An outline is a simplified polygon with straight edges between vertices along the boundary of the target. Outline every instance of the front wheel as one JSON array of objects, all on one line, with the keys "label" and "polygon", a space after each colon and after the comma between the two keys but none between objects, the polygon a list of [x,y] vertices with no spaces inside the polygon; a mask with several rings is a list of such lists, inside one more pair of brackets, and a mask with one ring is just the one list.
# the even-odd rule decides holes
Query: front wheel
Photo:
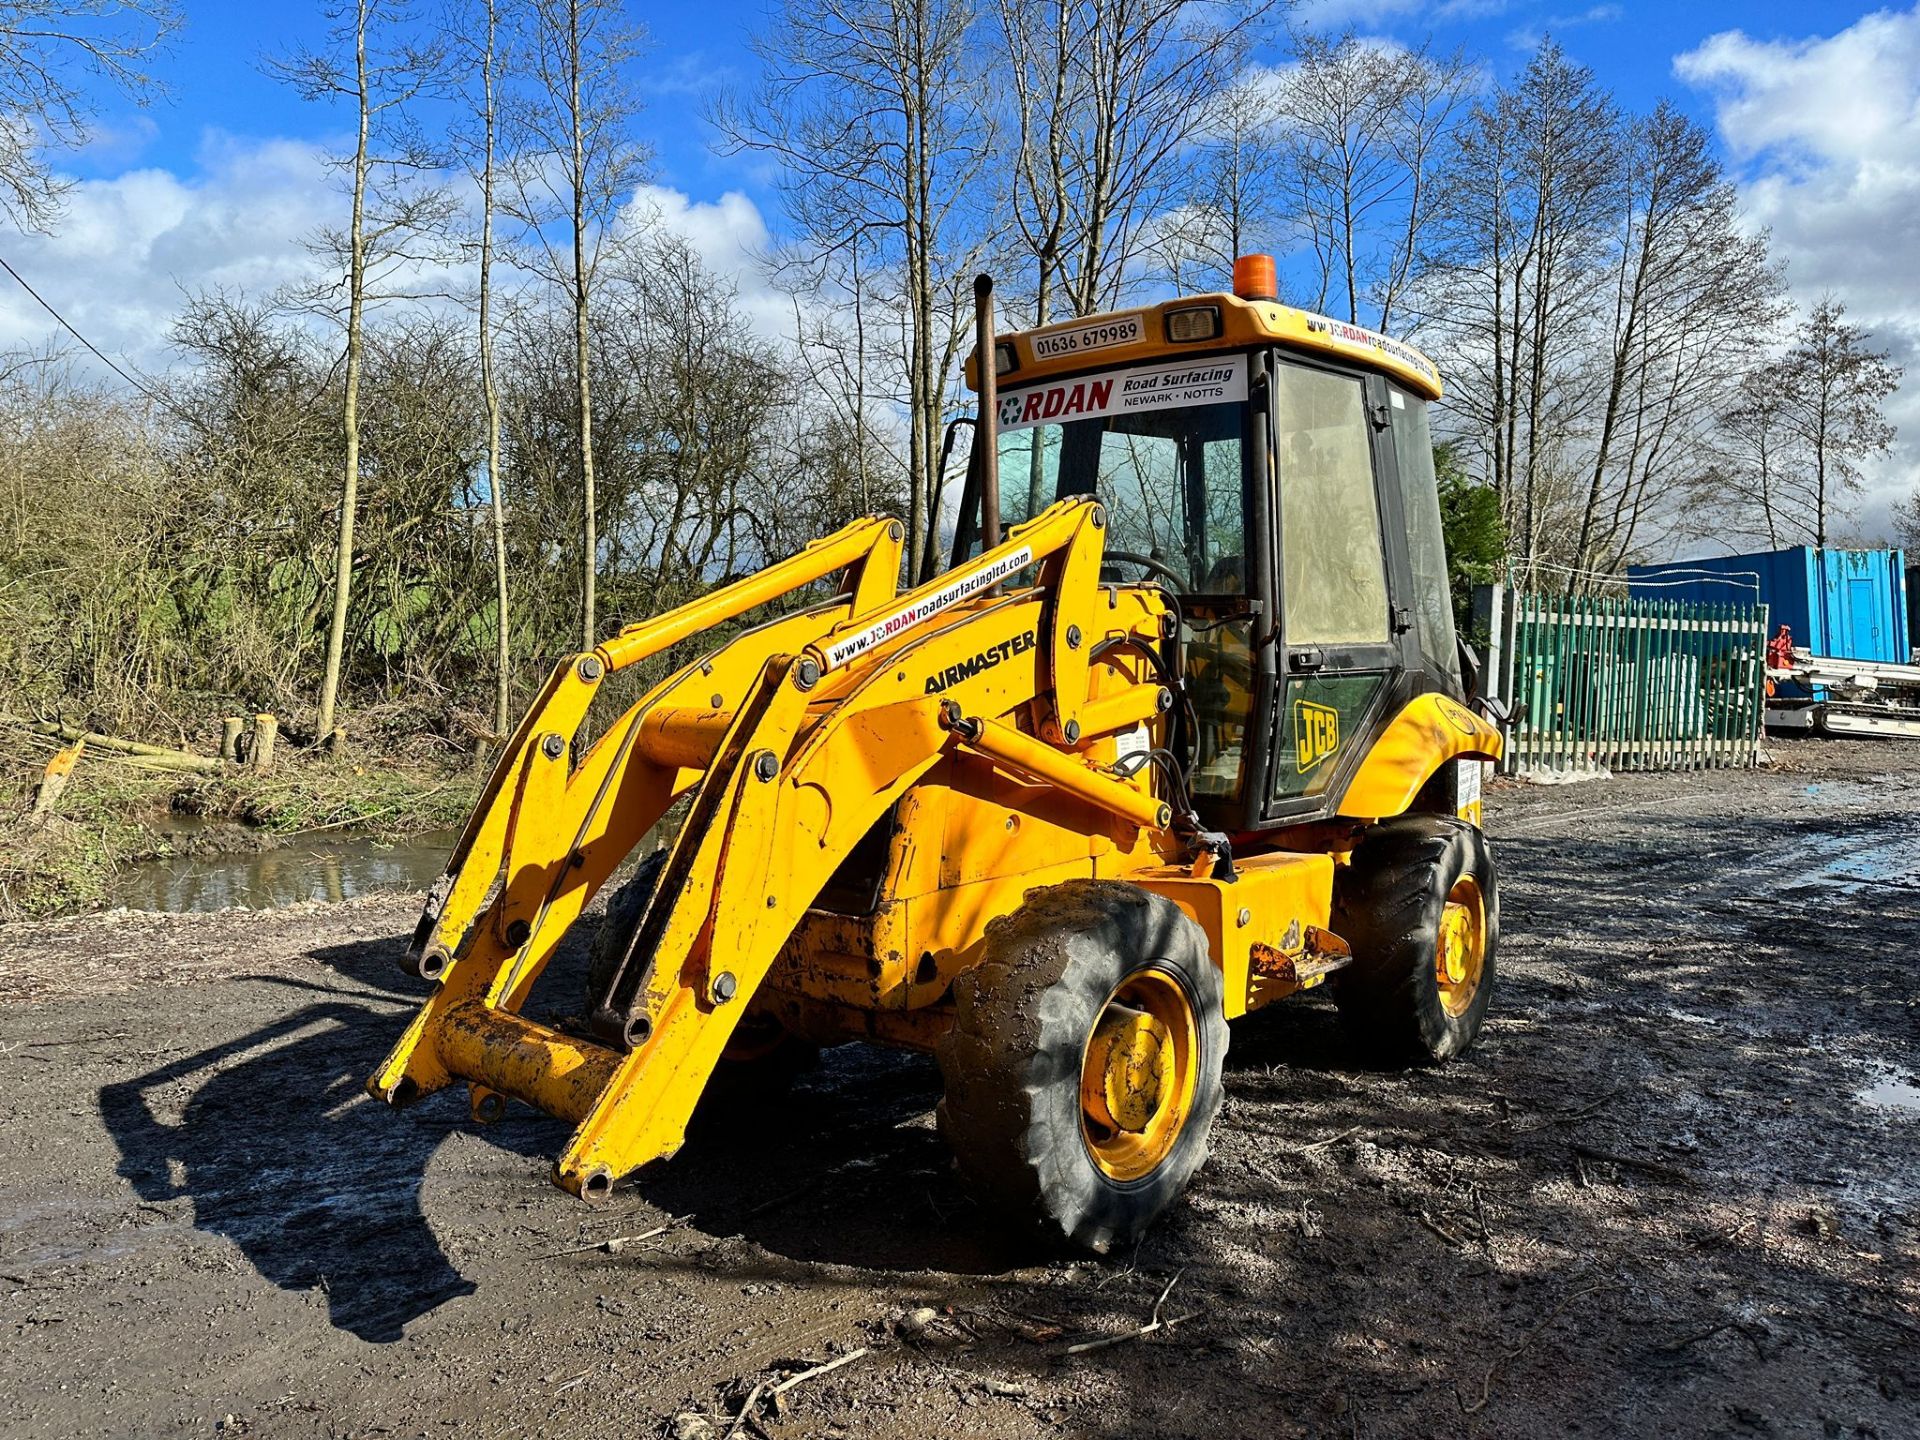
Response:
[{"label": "front wheel", "polygon": [[1346,1028],[1372,1056],[1392,1063],[1437,1064],[1463,1053],[1475,1040],[1488,1008],[1495,980],[1499,922],[1497,881],[1491,852],[1479,828],[1446,815],[1408,815],[1385,821],[1365,834],[1336,886],[1333,922],[1353,949],[1354,963],[1336,977],[1334,996]]},{"label": "front wheel", "polygon": [[[788,1031],[776,1018],[760,1009],[749,1009],[730,1036],[703,1099],[725,1105],[735,1101],[751,1101],[784,1092],[794,1080],[818,1063],[819,1048]],[[584,1013],[590,1014],[605,997],[627,946],[642,919],[663,873],[668,853],[663,847],[644,858],[609,902],[590,951]]]},{"label": "front wheel", "polygon": [[1227,1045],[1223,982],[1199,927],[1170,901],[1125,883],[1076,880],[1035,893],[1017,912],[989,926],[982,963],[954,982],[956,1022],[937,1052],[946,1087],[940,1120],[962,1173],[991,1205],[1056,1237],[1100,1253],[1133,1243],[1181,1193],[1207,1154],[1207,1138],[1222,1099],[1221,1069]]}]

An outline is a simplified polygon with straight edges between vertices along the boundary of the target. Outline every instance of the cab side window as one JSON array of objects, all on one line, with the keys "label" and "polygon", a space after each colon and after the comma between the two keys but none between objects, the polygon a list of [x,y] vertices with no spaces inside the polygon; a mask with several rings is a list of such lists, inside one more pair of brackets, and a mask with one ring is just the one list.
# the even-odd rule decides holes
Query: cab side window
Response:
[{"label": "cab side window", "polygon": [[1426,402],[1394,386],[1389,392],[1391,421],[1414,586],[1413,609],[1421,651],[1427,663],[1440,673],[1459,680],[1459,657],[1456,644],[1450,585]]}]

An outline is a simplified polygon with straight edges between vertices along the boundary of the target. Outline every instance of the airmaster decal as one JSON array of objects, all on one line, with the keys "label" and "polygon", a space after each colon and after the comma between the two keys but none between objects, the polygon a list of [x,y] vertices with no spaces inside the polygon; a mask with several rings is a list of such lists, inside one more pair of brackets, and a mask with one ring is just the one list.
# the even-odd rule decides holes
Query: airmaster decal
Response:
[{"label": "airmaster decal", "polygon": [[1024,546],[967,572],[936,590],[917,592],[919,598],[823,648],[825,669],[833,670],[948,607],[976,595],[1033,563],[1032,547]]},{"label": "airmaster decal", "polygon": [[1339,712],[1334,708],[1298,699],[1293,706],[1294,736],[1298,771],[1303,774],[1314,768],[1337,750],[1340,743]]},{"label": "airmaster decal", "polygon": [[1021,654],[1035,647],[1036,633],[1031,629],[1024,633],[998,643],[927,678],[924,693],[929,694],[941,693],[953,685],[1000,664],[1011,656]]}]

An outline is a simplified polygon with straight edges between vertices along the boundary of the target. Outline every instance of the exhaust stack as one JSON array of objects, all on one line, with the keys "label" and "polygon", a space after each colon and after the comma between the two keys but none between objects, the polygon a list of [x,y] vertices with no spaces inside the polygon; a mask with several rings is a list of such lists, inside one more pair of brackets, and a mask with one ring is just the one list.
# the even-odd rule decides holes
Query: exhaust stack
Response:
[{"label": "exhaust stack", "polygon": [[998,467],[997,404],[997,355],[994,337],[993,284],[990,275],[982,274],[975,279],[978,418],[975,437],[976,453],[980,458],[980,510],[982,550],[990,550],[1001,543],[1001,517]]}]

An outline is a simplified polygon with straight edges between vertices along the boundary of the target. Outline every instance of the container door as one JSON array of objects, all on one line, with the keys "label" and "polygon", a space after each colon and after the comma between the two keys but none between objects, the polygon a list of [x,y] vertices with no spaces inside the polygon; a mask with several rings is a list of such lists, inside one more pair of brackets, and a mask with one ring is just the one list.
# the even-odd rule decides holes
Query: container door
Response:
[{"label": "container door", "polygon": [[1881,637],[1875,585],[1870,578],[1851,578],[1847,581],[1850,648],[1845,653],[1848,658],[1882,659]]}]

